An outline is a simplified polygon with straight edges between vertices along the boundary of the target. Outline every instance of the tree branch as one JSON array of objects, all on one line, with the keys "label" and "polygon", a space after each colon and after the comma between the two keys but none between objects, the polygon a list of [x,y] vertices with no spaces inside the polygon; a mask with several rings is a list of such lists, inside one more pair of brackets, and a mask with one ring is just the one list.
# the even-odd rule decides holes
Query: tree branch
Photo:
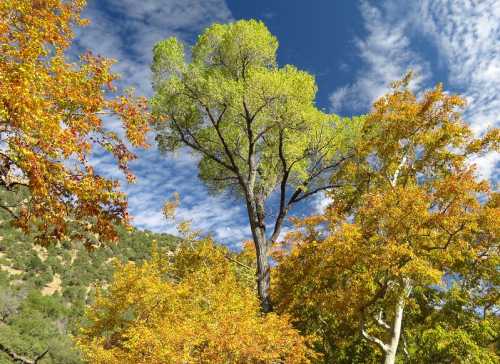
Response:
[{"label": "tree branch", "polygon": [[230,170],[233,170],[236,175],[237,175],[239,180],[241,184],[244,189],[246,188],[246,184],[241,176],[238,166],[235,162],[234,157],[226,141],[223,136],[219,126],[219,123],[227,108],[225,104],[223,110],[216,121],[214,117],[213,117],[208,107],[202,104],[205,109],[210,120],[217,133],[218,137],[222,144],[225,152],[231,163],[232,167]]},{"label": "tree branch", "polygon": [[35,357],[34,359],[30,359],[26,357],[20,355],[16,353],[2,344],[0,342],[0,351],[2,351],[8,355],[14,362],[19,362],[23,364],[36,364],[47,354],[49,350],[48,348],[43,352]]},{"label": "tree branch", "polygon": [[389,346],[384,343],[383,341],[376,337],[367,333],[365,329],[364,318],[361,322],[361,326],[360,330],[363,337],[367,340],[379,346],[384,353],[388,351],[389,350]]},{"label": "tree branch", "polygon": [[407,156],[406,153],[405,153],[392,178],[390,182],[391,186],[394,187],[396,186],[397,180],[399,175],[402,168],[405,164],[407,160]]},{"label": "tree branch", "polygon": [[[320,187],[307,193],[304,193],[306,187],[317,177],[326,171],[337,167],[351,156],[345,156],[338,161],[322,168],[317,171],[310,176],[302,184],[302,185],[297,188],[290,198],[288,202],[288,207],[292,204],[300,201],[318,192],[332,188],[339,187],[339,185],[329,185]],[[305,194],[302,196],[300,196],[301,193]]]},{"label": "tree branch", "polygon": [[271,238],[271,242],[274,243],[278,239],[281,229],[282,224],[287,213],[288,209],[286,205],[286,187],[288,180],[290,170],[287,166],[284,150],[284,134],[283,130],[280,130],[279,137],[278,154],[282,165],[283,173],[282,179],[280,185],[280,197],[279,212],[275,222],[274,229]]},{"label": "tree branch", "polygon": [[378,315],[374,315],[373,317],[376,323],[381,327],[385,329],[390,330],[391,328],[391,326],[382,319],[382,316],[383,312],[381,308]]},{"label": "tree branch", "polygon": [[210,159],[220,164],[232,172],[236,173],[232,166],[226,163],[204,149],[195,137],[190,133],[189,134],[190,137],[193,138],[193,142],[189,141],[181,128],[178,124],[175,118],[171,117],[173,124],[179,135],[183,143],[195,150],[201,153]]},{"label": "tree branch", "polygon": [[18,217],[10,208],[10,206],[8,206],[0,205],[0,209],[2,209],[6,211],[15,219],[19,218]]},{"label": "tree branch", "polygon": [[254,271],[256,269],[249,266],[244,264],[233,258],[228,255],[225,255],[225,258],[234,263],[249,270]]},{"label": "tree branch", "polygon": [[320,187],[308,192],[303,194],[302,196],[296,198],[291,202],[294,203],[298,202],[304,199],[321,191],[322,191],[338,187],[342,186],[341,185],[335,184],[330,184],[332,185],[328,185]]}]

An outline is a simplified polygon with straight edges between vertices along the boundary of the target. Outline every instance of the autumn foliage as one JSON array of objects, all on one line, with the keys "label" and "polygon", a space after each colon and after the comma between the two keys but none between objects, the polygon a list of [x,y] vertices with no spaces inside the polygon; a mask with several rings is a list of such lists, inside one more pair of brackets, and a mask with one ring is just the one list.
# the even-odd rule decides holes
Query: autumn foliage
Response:
[{"label": "autumn foliage", "polygon": [[258,299],[253,289],[237,279],[236,266],[226,258],[227,250],[217,247],[209,240],[181,246],[170,262],[155,254],[152,260],[141,265],[129,264],[119,266],[113,282],[107,293],[102,293],[88,312],[89,326],[84,329],[78,342],[89,362],[106,364],[121,363],[307,363],[314,353],[306,347],[306,341],[291,325],[286,317],[273,314],[263,315],[260,311]]},{"label": "autumn foliage", "polygon": [[1,207],[13,216],[17,225],[27,231],[36,231],[40,242],[47,242],[69,236],[81,238],[96,234],[102,240],[112,239],[115,235],[111,222],[126,218],[126,198],[117,191],[118,183],[95,174],[88,160],[93,147],[98,145],[116,157],[119,166],[130,179],[134,179],[126,165],[134,156],[115,132],[107,129],[104,115],[116,115],[121,119],[129,141],[135,146],[144,146],[147,127],[146,101],[142,99],[135,99],[130,95],[109,97],[116,91],[112,83],[118,77],[110,71],[112,61],[89,53],[83,54],[77,62],[67,62],[67,51],[73,40],[73,27],[83,25],[87,22],[79,17],[85,1],[39,0],[5,0],[0,3],[0,135],[2,147],[0,153],[0,187],[20,196],[14,201],[0,201]]},{"label": "autumn foliage", "polygon": [[[461,98],[445,94],[440,86],[426,92],[420,100],[406,88],[406,79],[395,85],[393,92],[378,100],[364,122],[364,136],[356,149],[354,157],[336,177],[343,185],[331,193],[332,204],[324,215],[314,216],[298,222],[297,231],[288,238],[289,254],[282,255],[276,271],[277,282],[274,289],[279,311],[294,315],[305,332],[319,326],[325,338],[324,350],[346,350],[346,337],[335,332],[351,332],[350,342],[359,335],[379,349],[386,363],[394,363],[402,333],[403,312],[427,312],[429,320],[434,309],[427,295],[442,295],[440,306],[448,300],[444,293],[455,280],[464,301],[462,309],[471,313],[469,320],[473,323],[475,310],[484,310],[483,319],[491,321],[487,325],[498,325],[493,308],[497,301],[498,278],[494,267],[499,263],[497,249],[500,215],[497,194],[491,192],[489,184],[476,178],[474,166],[469,165],[470,157],[498,144],[498,134],[494,129],[481,139],[475,138],[457,110],[464,104]],[[487,363],[497,358],[487,347],[495,339],[490,335],[489,339],[470,338]],[[406,339],[402,351],[409,355]],[[413,331],[414,340],[422,338]],[[413,334],[409,328],[405,337]]]},{"label": "autumn foliage", "polygon": [[[375,102],[369,114],[345,119],[319,110],[315,103],[317,87],[313,76],[290,65],[279,67],[276,59],[277,41],[262,22],[248,20],[209,26],[186,56],[182,43],[173,37],[158,43],[153,50],[153,121],[145,99],[117,93],[111,60],[87,52],[76,59],[73,49],[74,27],[87,24],[80,16],[85,0],[0,0],[0,216],[22,230],[3,224],[0,251],[0,359],[30,364],[40,361],[107,364],[208,363],[437,363],[492,364],[499,362],[499,263],[500,195],[490,183],[479,178],[473,159],[484,154],[499,151],[499,129],[492,129],[477,138],[462,117],[465,100],[444,91],[442,84],[417,96],[410,88],[411,73],[392,85],[392,90]],[[190,229],[190,220],[179,223],[180,237],[157,235],[169,244],[149,254],[150,232],[133,235],[117,222],[127,222],[127,203],[117,181],[98,175],[90,163],[95,152],[111,154],[129,182],[135,180],[127,164],[136,157],[130,149],[145,146],[149,122],[154,126],[160,150],[172,152],[186,146],[199,156],[199,175],[213,192],[232,193],[245,201],[252,238],[240,252],[231,251]],[[297,202],[325,193],[331,203],[323,213],[295,220],[295,228],[279,243],[285,220]],[[121,231],[122,249],[83,249],[85,254],[65,252],[66,245],[48,243],[74,239],[91,248],[118,237],[115,228]],[[163,214],[171,220],[180,201],[178,194],[164,205]],[[109,282],[113,267],[97,268],[101,262],[111,263],[110,254],[129,263],[116,263],[113,281]],[[70,333],[66,321],[73,326],[89,303],[81,330]],[[35,241],[47,245],[25,254],[17,253]],[[63,351],[73,333],[78,350]],[[43,289],[55,282],[61,295]],[[120,119],[123,129],[113,128],[110,122]],[[93,297],[95,282],[106,282]],[[31,232],[36,240],[17,238]]]}]

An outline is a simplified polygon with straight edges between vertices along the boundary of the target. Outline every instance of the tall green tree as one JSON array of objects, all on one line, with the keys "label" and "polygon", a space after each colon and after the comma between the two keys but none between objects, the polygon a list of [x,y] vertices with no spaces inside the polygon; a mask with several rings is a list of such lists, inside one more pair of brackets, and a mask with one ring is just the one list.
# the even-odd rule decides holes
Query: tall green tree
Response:
[{"label": "tall green tree", "polygon": [[[313,76],[290,65],[279,67],[276,61],[277,41],[262,22],[251,20],[210,26],[198,39],[187,62],[182,44],[175,38],[166,39],[155,46],[153,66],[155,95],[152,102],[157,140],[162,151],[173,151],[181,147],[187,147],[201,157],[199,164],[199,176],[212,189],[218,192],[229,191],[238,193],[244,200],[256,250],[258,290],[264,312],[272,310],[269,296],[270,278],[269,249],[278,238],[287,214],[293,205],[317,193],[335,187],[328,175],[341,165],[347,154],[346,140],[350,140],[355,132],[358,121],[343,120],[318,110],[314,102],[317,89]],[[279,202],[273,217],[266,210],[266,202],[273,192],[279,193]],[[268,223],[273,224],[270,235],[265,228]]]}]

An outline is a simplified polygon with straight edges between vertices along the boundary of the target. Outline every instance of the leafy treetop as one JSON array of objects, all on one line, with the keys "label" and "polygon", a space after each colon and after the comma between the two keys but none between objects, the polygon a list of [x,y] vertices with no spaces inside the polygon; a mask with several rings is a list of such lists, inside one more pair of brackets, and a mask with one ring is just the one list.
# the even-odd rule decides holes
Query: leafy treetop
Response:
[{"label": "leafy treetop", "polygon": [[[166,39],[155,46],[153,66],[155,96],[152,101],[157,139],[162,150],[172,151],[182,146],[187,146],[201,157],[199,164],[199,176],[215,191],[237,191],[245,200],[257,256],[257,279],[264,310],[271,309],[268,301],[269,271],[269,247],[277,240],[286,216],[292,205],[314,194],[335,187],[329,176],[343,161],[361,123],[358,119],[348,120],[324,113],[316,107],[314,101],[317,89],[313,76],[290,65],[278,67],[276,61],[277,41],[262,22],[241,20],[230,24],[215,24],[206,29],[193,48],[190,62],[186,62],[182,44],[175,38]],[[271,218],[266,211],[265,202],[274,191],[279,192],[279,203],[272,218],[272,234],[266,235],[266,220]]]},{"label": "leafy treetop", "polygon": [[120,265],[107,294],[98,295],[96,302],[88,311],[89,326],[83,329],[78,341],[86,359],[94,363],[211,363],[215,362],[234,363],[307,363],[315,355],[306,345],[306,340],[293,329],[287,318],[272,314],[263,316],[260,312],[258,300],[252,287],[247,286],[245,282],[238,279],[235,265],[226,258],[228,252],[224,249],[217,247],[209,240],[184,243],[169,263],[155,253],[152,260],[141,265],[128,264]]}]

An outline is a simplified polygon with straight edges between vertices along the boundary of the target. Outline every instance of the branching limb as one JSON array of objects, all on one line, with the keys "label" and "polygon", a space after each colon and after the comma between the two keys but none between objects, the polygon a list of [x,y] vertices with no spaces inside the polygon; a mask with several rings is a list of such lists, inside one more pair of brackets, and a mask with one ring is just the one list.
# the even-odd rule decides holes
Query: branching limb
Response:
[{"label": "branching limb", "polygon": [[379,313],[373,317],[376,323],[381,327],[390,331],[391,327],[388,323],[383,320],[382,315],[383,317],[383,312],[381,308],[379,312]]},{"label": "branching limb", "polygon": [[234,173],[235,171],[233,167],[222,160],[218,158],[213,154],[205,150],[194,136],[190,133],[188,133],[192,140],[191,142],[185,133],[174,118],[172,118],[172,123],[174,127],[177,131],[183,143],[206,156],[208,158],[216,162]]},{"label": "branching limb", "polygon": [[363,337],[367,340],[379,346],[384,353],[388,351],[390,347],[386,344],[380,339],[372,335],[368,334],[366,330],[365,331],[365,327],[364,318],[361,322],[361,326],[360,330]]},{"label": "branching limb", "polygon": [[407,159],[407,155],[405,154],[400,162],[390,182],[391,186],[394,187],[396,186],[397,180],[401,171],[402,167],[406,164]]},{"label": "branching limb", "polygon": [[284,151],[284,133],[282,129],[279,134],[279,139],[278,152],[280,161],[282,165],[283,174],[282,179],[280,185],[280,199],[279,212],[275,222],[274,229],[271,238],[272,243],[276,242],[279,236],[284,219],[288,211],[288,207],[286,204],[286,187],[288,182],[288,178],[290,173],[290,168],[287,167],[287,164]]},{"label": "branching limb", "polygon": [[48,353],[49,349],[47,348],[45,351],[38,355],[33,359],[28,358],[24,356],[18,354],[0,343],[0,351],[1,351],[7,354],[14,362],[18,362],[22,364],[36,364]]},{"label": "branching limb", "polygon": [[8,206],[0,205],[0,209],[1,209],[8,212],[12,217],[12,218],[16,219],[19,217],[14,213],[15,212],[11,210],[11,206]]},{"label": "branching limb", "polygon": [[237,260],[233,258],[228,255],[225,255],[225,258],[232,262],[236,264],[253,272],[255,271],[255,268],[253,268],[245,264],[240,262]]}]

